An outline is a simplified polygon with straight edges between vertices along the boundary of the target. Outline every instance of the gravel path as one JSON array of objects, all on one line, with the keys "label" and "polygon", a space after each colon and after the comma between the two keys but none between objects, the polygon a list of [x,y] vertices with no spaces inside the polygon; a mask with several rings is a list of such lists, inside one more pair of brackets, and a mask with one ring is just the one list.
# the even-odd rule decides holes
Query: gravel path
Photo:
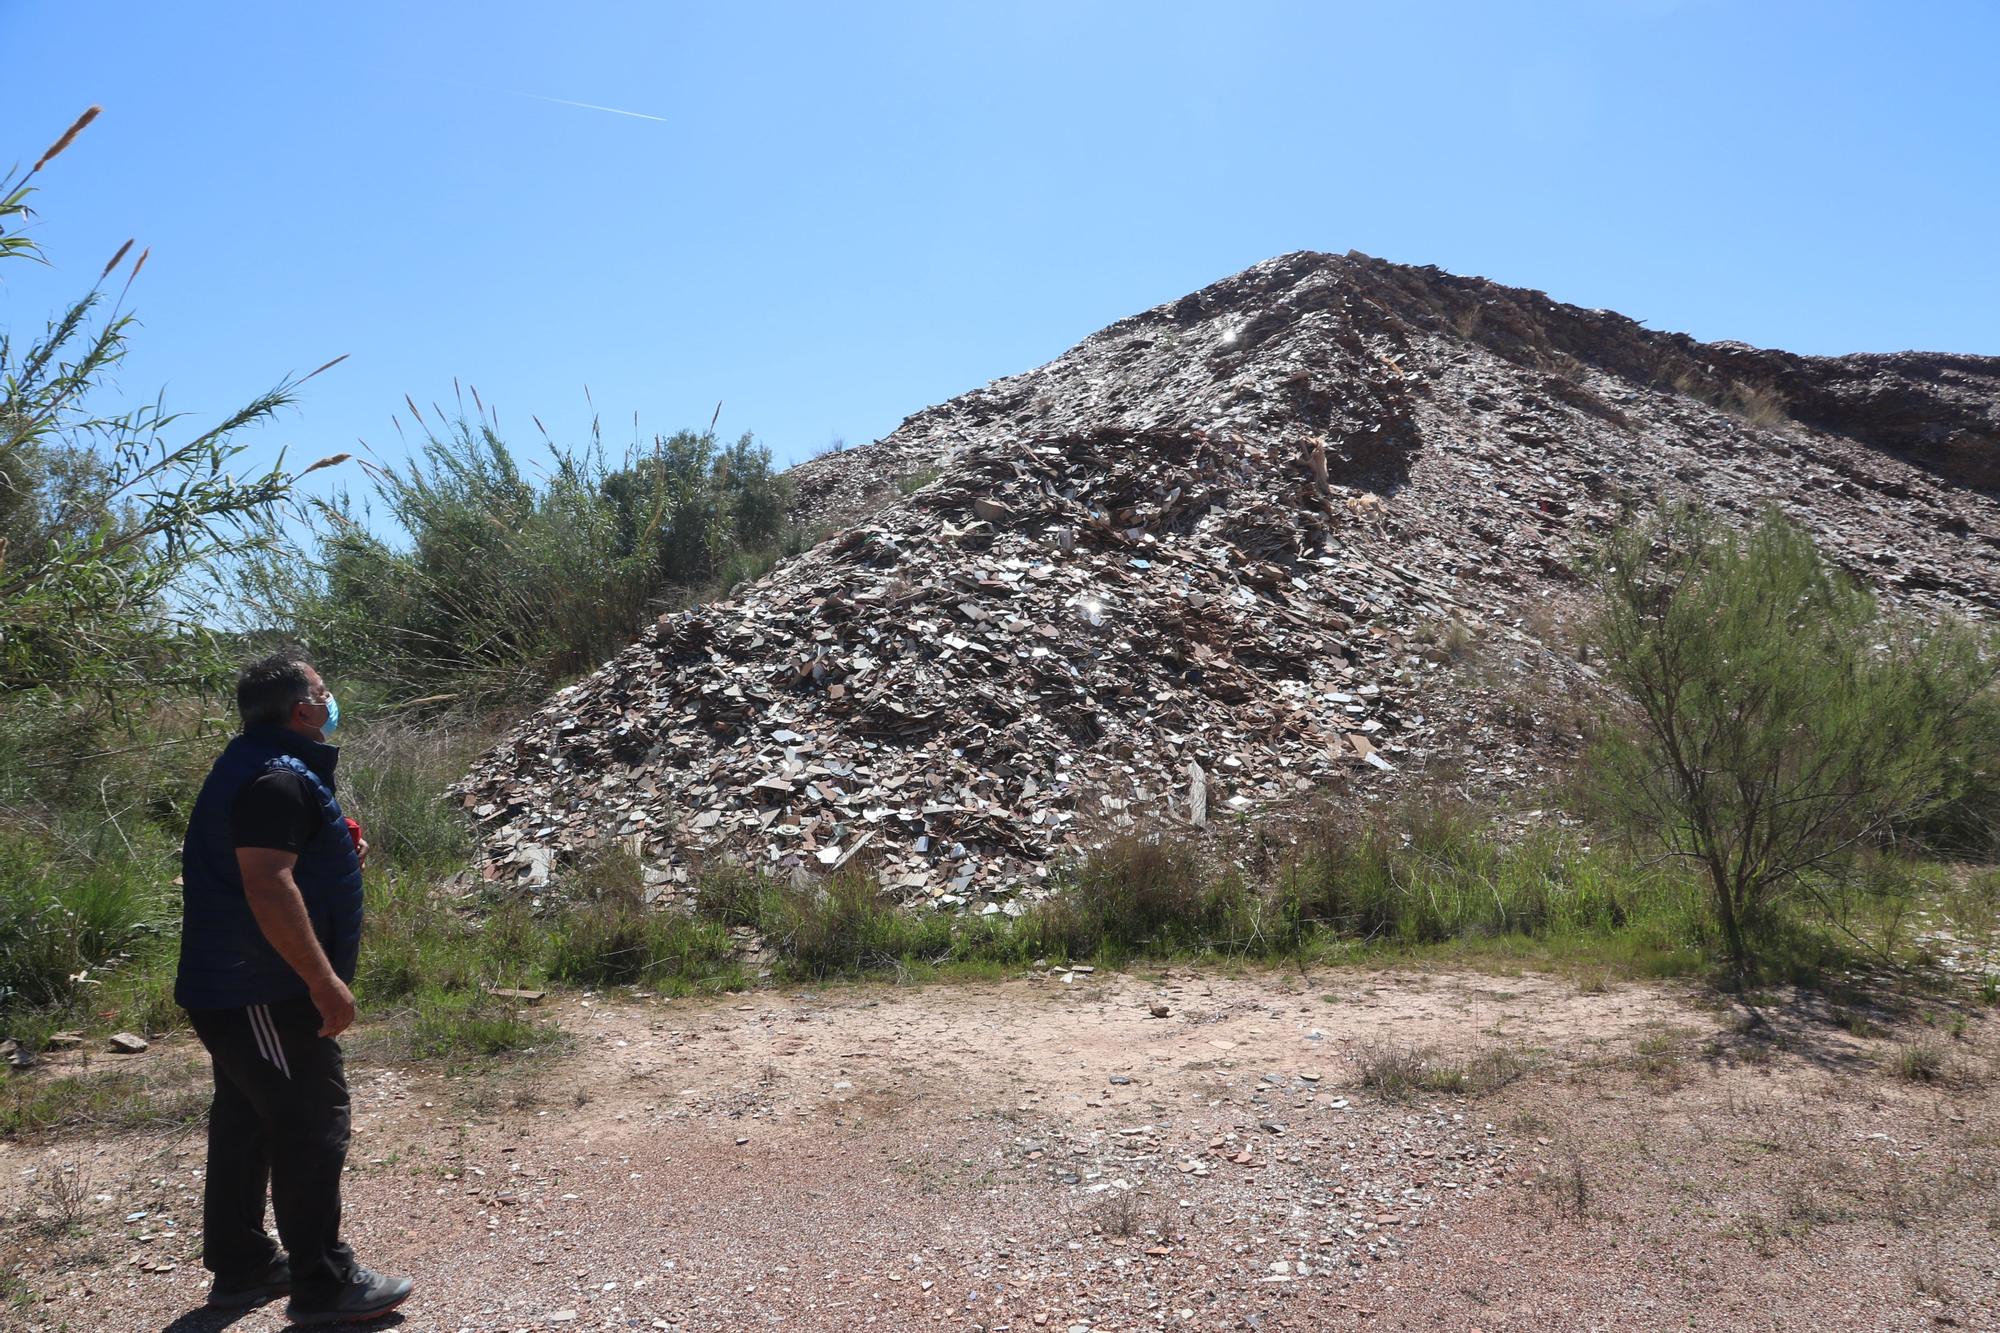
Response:
[{"label": "gravel path", "polygon": [[[1981,1083],[1995,1071],[1995,1025],[1976,1013],[1955,1040],[1909,1016],[1864,1039],[1800,1004],[1745,1038],[1723,1016],[1663,987],[1583,988],[1560,978],[1341,972],[1166,975],[1051,974],[997,984],[762,993],[703,1002],[558,995],[546,1003],[579,1042],[568,1056],[469,1076],[355,1063],[356,1143],[348,1193],[352,1240],[365,1259],[419,1278],[402,1324],[410,1329],[1402,1329],[2000,1329],[2000,1119]],[[226,1322],[197,1313],[198,1139],[131,1135],[0,1146],[0,1242],[25,1265],[24,1291],[0,1319],[27,1330],[281,1328],[281,1306]],[[1418,1051],[1468,1090],[1389,1101],[1362,1076]],[[72,1235],[48,1237],[48,1180],[80,1169],[95,1195]],[[1945,1044],[1946,1078],[1910,1085],[1878,1067],[1915,1037]],[[165,1082],[188,1064],[190,1044],[170,1039],[134,1061]]]}]

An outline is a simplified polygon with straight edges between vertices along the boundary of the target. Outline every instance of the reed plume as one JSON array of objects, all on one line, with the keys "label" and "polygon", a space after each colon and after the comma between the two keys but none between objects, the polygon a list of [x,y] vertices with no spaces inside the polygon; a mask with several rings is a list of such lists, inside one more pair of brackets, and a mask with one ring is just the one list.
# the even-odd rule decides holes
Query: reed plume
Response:
[{"label": "reed plume", "polygon": [[42,167],[65,151],[85,128],[89,126],[102,112],[101,105],[92,105],[76,120],[54,144],[42,154],[28,174],[32,176],[40,171]]}]

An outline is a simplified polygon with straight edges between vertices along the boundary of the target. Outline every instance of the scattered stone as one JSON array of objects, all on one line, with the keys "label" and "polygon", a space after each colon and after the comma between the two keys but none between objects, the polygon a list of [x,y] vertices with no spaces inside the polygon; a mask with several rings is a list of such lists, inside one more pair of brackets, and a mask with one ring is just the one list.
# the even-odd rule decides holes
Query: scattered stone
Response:
[{"label": "scattered stone", "polygon": [[108,1049],[114,1053],[125,1054],[134,1054],[141,1053],[149,1049],[149,1043],[145,1038],[130,1032],[120,1032],[111,1036],[107,1042]]}]

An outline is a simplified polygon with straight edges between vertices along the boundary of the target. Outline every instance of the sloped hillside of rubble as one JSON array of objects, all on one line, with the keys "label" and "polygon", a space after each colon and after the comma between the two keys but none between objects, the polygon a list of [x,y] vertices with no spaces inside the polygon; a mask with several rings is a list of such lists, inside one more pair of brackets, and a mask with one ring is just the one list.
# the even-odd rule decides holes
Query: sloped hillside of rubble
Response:
[{"label": "sloped hillside of rubble", "polygon": [[793,468],[799,514],[834,535],[728,599],[664,618],[595,674],[560,693],[483,757],[459,791],[480,832],[485,878],[539,886],[561,860],[612,842],[642,855],[654,898],[678,897],[701,864],[726,857],[786,875],[831,871],[860,858],[912,901],[1013,913],[1062,857],[1120,830],[1284,817],[1310,797],[1373,802],[1412,784],[1529,795],[1570,757],[1594,676],[1562,648],[1578,556],[1627,506],[1678,493],[1746,514],[1774,503],[1811,528],[1840,559],[1910,605],[1990,617],[2000,602],[2000,359],[1920,354],[1812,358],[1649,331],[1622,315],[1558,305],[1542,294],[1353,255],[1290,254],[1102,330],[1053,362],[916,414],[882,442]]}]

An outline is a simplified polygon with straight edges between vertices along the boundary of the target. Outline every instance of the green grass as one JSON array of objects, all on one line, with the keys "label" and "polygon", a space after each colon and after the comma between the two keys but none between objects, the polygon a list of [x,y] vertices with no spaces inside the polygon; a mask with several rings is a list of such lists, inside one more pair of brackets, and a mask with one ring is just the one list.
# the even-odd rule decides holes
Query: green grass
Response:
[{"label": "green grass", "polygon": [[[392,1017],[394,1055],[422,1058],[480,1055],[554,1044],[554,1028],[487,996],[491,988],[638,987],[670,995],[738,990],[752,982],[731,931],[747,927],[764,940],[763,966],[776,982],[883,976],[951,979],[1000,976],[1036,961],[1123,966],[1137,960],[1294,961],[1303,966],[1394,960],[1509,970],[1569,971],[1594,987],[1615,976],[1660,977],[1698,975],[1711,965],[1713,939],[1694,883],[1554,833],[1503,843],[1465,811],[1313,831],[1261,889],[1234,871],[1218,874],[1191,846],[1130,840],[1114,844],[1059,875],[1050,894],[1017,916],[968,917],[901,906],[858,870],[800,888],[723,867],[698,882],[692,914],[647,906],[637,862],[611,855],[568,871],[534,904],[508,891],[455,897],[440,886],[461,851],[423,781],[371,782],[371,764],[392,764],[394,755],[359,749],[358,800],[389,849],[371,879],[368,934],[355,987],[364,1015]],[[157,1032],[177,1022],[167,983],[170,947],[114,972],[94,995],[130,1027]],[[1852,960],[1837,938],[1794,925],[1773,955],[1786,979],[1808,982]],[[30,1009],[41,1021],[15,1022],[32,1044],[61,1019],[92,1025],[75,1007]],[[447,747],[429,750],[436,771],[461,761]],[[1869,903],[1895,895],[1879,881]]]},{"label": "green grass", "polygon": [[1114,844],[1057,877],[1052,892],[1017,916],[962,917],[906,909],[885,898],[867,876],[852,872],[800,891],[737,873],[703,880],[696,911],[722,924],[751,926],[764,936],[780,979],[816,980],[889,971],[1003,969],[1042,960],[1122,966],[1141,958],[1342,963],[1386,956],[1475,961],[1515,967],[1566,967],[1629,975],[1686,975],[1705,965],[1699,901],[1691,886],[1552,839],[1511,846],[1497,843],[1469,817],[1436,820],[1407,841],[1384,826],[1347,841],[1325,830],[1262,890],[1233,871],[1217,874],[1191,846],[1130,840]]},{"label": "green grass", "polygon": [[1515,936],[1532,939],[1604,938],[1642,925],[1659,945],[1701,940],[1704,924],[1686,877],[1593,849],[1579,838],[1543,831],[1509,844],[1492,835],[1472,812],[1433,806],[1400,811],[1358,830],[1332,821],[1308,832],[1300,854],[1279,878],[1280,901],[1290,930],[1331,929],[1342,936],[1414,945]]},{"label": "green grass", "polygon": [[408,1004],[392,1010],[384,1020],[362,1033],[361,1050],[378,1058],[458,1061],[558,1051],[567,1047],[566,1036],[557,1025],[531,1017],[514,1004],[476,991],[429,989],[410,997]]},{"label": "green grass", "polygon": [[[648,905],[638,862],[613,854],[567,870],[535,900],[509,890],[463,888],[469,836],[458,810],[439,795],[488,738],[484,730],[437,720],[420,725],[378,718],[356,728],[343,757],[344,794],[374,844],[368,886],[368,930],[355,987],[363,1018],[360,1051],[389,1058],[461,1060],[560,1047],[560,1030],[532,1009],[491,997],[491,988],[637,988],[668,995],[719,993],[755,984],[873,978],[955,980],[1007,976],[1039,960],[1121,967],[1141,960],[1313,966],[1390,962],[1574,974],[1585,988],[1616,978],[1715,975],[1716,936],[1695,880],[1561,831],[1503,840],[1481,812],[1441,807],[1386,812],[1365,823],[1329,819],[1305,826],[1292,848],[1259,861],[1255,878],[1183,843],[1124,839],[1056,873],[1043,896],[1018,915],[964,916],[898,904],[861,868],[801,888],[721,865],[698,880],[690,913]],[[33,1050],[57,1030],[165,1032],[182,1021],[171,999],[176,896],[168,828],[199,765],[170,781],[152,778],[162,823],[101,832],[90,856],[68,856],[51,835],[0,825],[0,940],[0,1026]],[[1998,891],[1994,874],[1878,857],[1861,875],[1797,903],[1765,931],[1762,982],[1820,983],[1854,968],[1863,941],[1909,956],[1920,904],[1955,921],[1979,919]],[[745,930],[764,942],[753,965],[737,947]]]},{"label": "green grass", "polygon": [[125,854],[89,857],[50,838],[0,830],[0,1025],[13,1035],[19,1026],[56,1028],[98,1016],[124,1017],[135,1008],[148,1020],[158,1016],[156,977],[161,965],[172,967],[179,907],[171,884],[175,869],[165,850],[150,841]]},{"label": "green grass", "polygon": [[[637,862],[610,856],[563,875],[536,907],[509,892],[459,898],[441,890],[436,838],[411,837],[403,860],[390,858],[371,879],[368,934],[355,987],[363,1014],[394,1033],[378,1049],[399,1058],[458,1058],[557,1045],[553,1026],[486,994],[491,988],[640,987],[662,994],[718,993],[752,984],[731,929],[747,927],[764,939],[763,964],[776,982],[875,977],[955,979],[1002,976],[1036,961],[1124,966],[1138,960],[1294,961],[1303,966],[1395,961],[1570,973],[1598,988],[1610,977],[1691,976],[1710,968],[1713,950],[1696,885],[1553,836],[1500,844],[1468,817],[1436,817],[1404,834],[1386,823],[1344,840],[1324,830],[1260,891],[1236,873],[1214,875],[1191,847],[1131,841],[1113,845],[1073,868],[1020,916],[967,917],[900,906],[860,871],[798,889],[737,870],[718,870],[699,882],[693,914],[646,906]],[[111,973],[91,997],[125,1026],[157,1033],[179,1021],[170,996],[171,948],[160,948]],[[1772,953],[1784,978],[1809,983],[1853,961],[1838,939],[1797,926]],[[103,1027],[73,1006],[17,1009],[14,1030],[35,1046],[57,1025]],[[414,816],[375,794],[384,827],[409,829]]]},{"label": "green grass", "polygon": [[193,1123],[207,1113],[209,1090],[192,1084],[164,1086],[132,1073],[80,1074],[47,1080],[15,1079],[0,1087],[0,1140],[75,1128],[115,1131],[179,1126]]}]

